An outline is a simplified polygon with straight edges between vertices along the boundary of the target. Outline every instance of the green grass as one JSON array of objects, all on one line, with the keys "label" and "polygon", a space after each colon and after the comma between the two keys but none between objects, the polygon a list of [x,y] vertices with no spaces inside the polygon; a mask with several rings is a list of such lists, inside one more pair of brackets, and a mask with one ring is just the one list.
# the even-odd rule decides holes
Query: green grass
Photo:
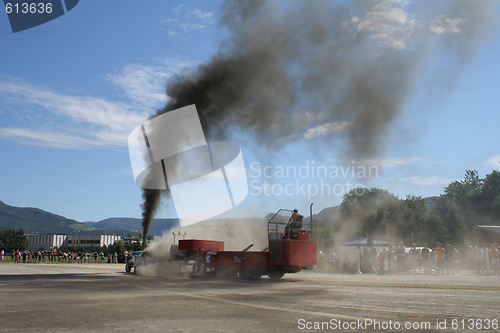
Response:
[{"label": "green grass", "polygon": [[[31,262],[23,263],[22,259],[18,262],[21,264],[80,264],[80,262],[70,261],[72,262],[66,261],[50,261],[46,259],[45,261],[35,262]],[[87,262],[83,261],[82,263],[85,264],[107,264],[107,257],[102,263],[99,258],[97,262],[98,263],[94,262],[94,261],[93,257],[92,259],[87,261]],[[10,257],[4,256],[4,261],[0,261],[0,265],[3,264],[11,264],[16,262],[9,256]],[[118,264],[124,264],[124,262],[118,262]]]},{"label": "green grass", "polygon": [[4,256],[4,260],[2,261],[0,261],[0,264],[6,263],[10,263],[14,262],[10,256]]}]

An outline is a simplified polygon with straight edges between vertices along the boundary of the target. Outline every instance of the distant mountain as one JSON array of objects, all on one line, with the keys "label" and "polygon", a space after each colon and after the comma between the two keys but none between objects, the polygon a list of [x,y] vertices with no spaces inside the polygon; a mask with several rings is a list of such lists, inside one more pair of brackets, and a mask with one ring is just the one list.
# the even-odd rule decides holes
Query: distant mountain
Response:
[{"label": "distant mountain", "polygon": [[80,222],[36,208],[25,207],[27,208],[9,206],[1,201],[0,202],[0,229],[24,229],[26,233],[39,233],[43,234],[48,233],[65,234],[86,233],[101,233],[99,229],[90,226]]},{"label": "distant mountain", "polygon": [[328,207],[322,210],[318,213],[313,215],[313,222],[314,220],[315,219],[320,219],[329,224],[333,224],[336,220],[338,216],[340,206],[335,206],[331,207]]},{"label": "distant mountain", "polygon": [[[83,223],[36,208],[24,207],[16,207],[10,206],[0,201],[0,229],[16,229],[20,228],[24,229],[26,233],[55,234],[114,234],[124,236],[131,234],[137,234],[142,228],[142,219],[138,218],[126,218],[118,217],[110,218],[96,222],[87,222]],[[167,218],[153,220],[148,233],[154,236],[161,236],[164,232],[179,227],[179,219]],[[210,229],[223,224],[224,226],[229,220],[233,229],[237,225],[250,225],[254,226],[260,224],[259,219],[223,219],[221,220],[213,220],[209,223],[203,222],[204,226],[210,225]],[[313,219],[320,219],[332,225],[338,217],[340,205],[332,207],[328,207],[313,215]],[[424,200],[431,210],[434,204],[433,199],[438,197],[426,197]],[[304,216],[304,221],[309,221],[308,211]]]},{"label": "distant mountain", "polygon": [[[142,229],[142,219],[136,218],[132,218],[114,217],[95,222],[84,222],[88,225],[96,228],[109,229],[113,229],[126,230],[130,233],[136,234],[138,232]],[[161,236],[163,232],[171,229],[179,225],[178,219],[174,218],[163,218],[161,219],[153,219],[150,227],[149,234],[156,236]]]}]

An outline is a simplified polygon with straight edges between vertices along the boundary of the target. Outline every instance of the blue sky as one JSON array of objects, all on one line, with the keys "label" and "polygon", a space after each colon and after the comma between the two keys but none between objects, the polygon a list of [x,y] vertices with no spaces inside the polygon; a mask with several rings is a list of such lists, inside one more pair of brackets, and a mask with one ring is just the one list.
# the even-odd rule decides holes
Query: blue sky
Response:
[{"label": "blue sky", "polygon": [[[6,13],[0,16],[0,152],[0,199],[9,205],[36,207],[80,221],[96,221],[113,216],[140,217],[141,191],[134,182],[127,147],[127,135],[166,102],[165,83],[170,76],[209,60],[228,33],[217,26],[221,11],[219,1],[158,1],[86,0],[80,2],[72,11],[46,24],[15,34],[11,32]],[[259,156],[254,142],[243,137],[233,139],[241,146],[250,184],[248,199],[228,214],[260,217],[279,208],[306,208],[313,201],[317,210],[341,203],[342,195],[263,195],[265,177],[256,170],[267,166],[274,158],[274,172],[285,166],[298,168],[312,164],[345,170],[356,165],[376,166],[377,173],[370,178],[339,177],[334,180],[345,189],[348,181],[366,186],[384,188],[401,197],[410,194],[425,196],[439,195],[450,181],[462,178],[466,169],[477,169],[481,177],[500,167],[500,149],[498,134],[500,96],[498,92],[500,36],[496,17],[488,21],[486,31],[474,43],[474,49],[449,51],[451,47],[435,36],[464,34],[460,27],[467,16],[447,17],[427,26],[413,2],[406,1],[381,1],[386,11],[374,11],[375,5],[363,16],[353,18],[352,22],[371,25],[373,37],[386,43],[386,47],[411,48],[411,36],[395,39],[390,23],[395,18],[408,29],[415,27],[434,37],[420,68],[422,72],[414,82],[410,96],[404,103],[398,117],[391,123],[378,154],[350,163],[340,162],[335,146],[318,154],[308,136],[282,148],[272,159]],[[294,176],[284,177],[274,174],[274,181],[282,186],[295,183]],[[164,201],[158,217],[172,217],[171,203]],[[314,135],[334,135],[327,125],[314,127]],[[311,168],[304,183],[317,183],[322,180],[311,175]],[[498,15],[499,5],[493,7],[493,16]]]}]

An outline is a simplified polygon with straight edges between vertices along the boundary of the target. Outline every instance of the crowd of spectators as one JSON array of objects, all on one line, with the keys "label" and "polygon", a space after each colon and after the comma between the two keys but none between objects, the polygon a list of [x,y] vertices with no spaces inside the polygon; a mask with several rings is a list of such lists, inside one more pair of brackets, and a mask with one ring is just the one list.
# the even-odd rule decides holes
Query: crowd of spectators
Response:
[{"label": "crowd of spectators", "polygon": [[329,271],[354,273],[359,270],[363,273],[394,274],[401,273],[414,273],[443,275],[447,274],[451,275],[463,272],[479,275],[500,275],[500,245],[493,243],[488,246],[485,242],[480,245],[473,245],[463,248],[454,247],[448,244],[437,243],[431,248],[428,244],[418,247],[414,244],[410,247],[405,247],[402,241],[396,246],[390,245],[384,248],[378,249],[365,247],[360,249],[359,264],[357,259],[344,255],[340,259],[332,249],[328,258],[320,251],[318,258],[319,271]]},{"label": "crowd of spectators", "polygon": [[35,251],[21,250],[23,251],[16,250],[11,253],[12,261],[16,263],[39,263],[43,262],[78,263],[118,263],[118,258],[119,256],[117,252],[112,253],[110,252],[106,254],[103,252],[94,252],[78,251],[74,252],[52,251]]}]

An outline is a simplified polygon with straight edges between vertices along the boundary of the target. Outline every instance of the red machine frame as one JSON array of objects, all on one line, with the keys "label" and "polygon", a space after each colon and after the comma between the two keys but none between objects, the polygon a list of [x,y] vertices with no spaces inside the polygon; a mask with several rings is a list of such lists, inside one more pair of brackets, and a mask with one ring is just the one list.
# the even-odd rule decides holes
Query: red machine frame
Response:
[{"label": "red machine frame", "polygon": [[216,275],[237,276],[247,279],[258,279],[262,276],[266,275],[273,279],[279,279],[286,273],[295,273],[310,268],[316,264],[317,245],[313,238],[312,203],[310,207],[310,220],[307,224],[303,222],[293,225],[283,221],[281,212],[293,212],[287,209],[280,209],[268,222],[268,248],[262,251],[248,251],[254,244],[241,251],[224,251],[224,242],[218,241],[190,239],[180,240],[177,249],[173,248],[171,252],[171,259],[187,262],[191,261],[193,265],[190,275],[212,276]]}]

